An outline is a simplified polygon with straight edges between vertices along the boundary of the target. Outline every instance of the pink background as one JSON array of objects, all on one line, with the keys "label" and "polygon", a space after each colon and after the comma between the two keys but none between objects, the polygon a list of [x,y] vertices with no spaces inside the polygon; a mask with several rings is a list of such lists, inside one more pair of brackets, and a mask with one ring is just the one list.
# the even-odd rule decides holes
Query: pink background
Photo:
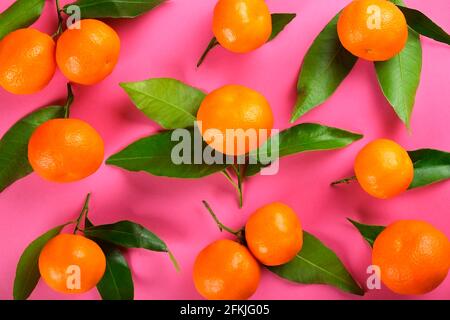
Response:
[{"label": "pink background", "polygon": [[[450,139],[448,123],[450,119],[448,75],[450,69],[449,46],[422,37],[423,51],[423,71],[412,120],[412,134],[408,133],[385,100],[378,86],[372,63],[360,61],[330,100],[298,121],[303,122],[317,122],[365,134],[364,139],[343,150],[302,154],[283,159],[277,176],[255,176],[245,183],[244,208],[238,209],[234,190],[222,175],[218,174],[199,180],[185,180],[156,177],[143,173],[131,173],[115,167],[102,166],[97,173],[80,182],[68,184],[49,183],[33,174],[19,181],[0,194],[0,299],[11,299],[16,265],[23,250],[33,239],[54,226],[75,218],[87,192],[93,192],[90,217],[97,224],[129,219],[145,225],[165,240],[181,264],[182,273],[176,274],[167,255],[143,250],[129,250],[126,255],[132,269],[136,299],[199,299],[191,278],[192,265],[197,253],[211,241],[228,236],[220,233],[200,202],[206,198],[223,221],[232,227],[240,227],[255,209],[269,202],[281,200],[295,209],[305,229],[314,234],[337,253],[359,283],[365,283],[367,267],[370,263],[370,249],[358,233],[344,218],[349,217],[367,223],[386,224],[399,219],[420,219],[428,221],[450,236],[450,181],[408,192],[391,200],[383,201],[372,198],[363,192],[357,184],[335,188],[329,187],[330,181],[352,174],[352,162],[359,149],[370,140],[381,137],[393,138],[409,149],[429,147],[450,150]],[[118,84],[123,81],[135,81],[155,77],[173,77],[208,91],[225,84],[236,83],[256,89],[268,98],[274,111],[276,127],[282,129],[290,126],[289,119],[295,99],[297,75],[304,54],[321,29],[350,0],[267,0],[272,12],[296,12],[297,17],[276,40],[249,54],[237,55],[216,47],[199,69],[195,68],[196,61],[212,36],[210,25],[215,0],[173,0],[134,20],[108,21],[121,37],[122,47],[120,60],[113,74],[101,83],[90,87],[75,86],[75,102],[72,108],[72,116],[86,120],[94,126],[105,139],[107,157],[137,139],[155,132],[160,128],[135,108]],[[52,82],[43,92],[30,96],[14,96],[0,89],[0,136],[19,118],[35,109],[64,99],[66,81],[58,71]],[[361,299],[330,286],[293,284],[265,271],[254,299]],[[421,1],[409,0],[407,4],[425,13],[450,32],[450,2],[446,0]],[[418,297],[404,297],[396,295],[385,289],[368,292],[364,299],[432,298],[450,299],[450,276],[441,286],[429,294]],[[61,295],[52,291],[41,281],[32,295],[31,299],[99,299],[96,289],[83,295]],[[56,27],[54,1],[47,1],[44,14],[34,27],[52,34]],[[0,2],[0,12],[14,1],[8,0]]]}]

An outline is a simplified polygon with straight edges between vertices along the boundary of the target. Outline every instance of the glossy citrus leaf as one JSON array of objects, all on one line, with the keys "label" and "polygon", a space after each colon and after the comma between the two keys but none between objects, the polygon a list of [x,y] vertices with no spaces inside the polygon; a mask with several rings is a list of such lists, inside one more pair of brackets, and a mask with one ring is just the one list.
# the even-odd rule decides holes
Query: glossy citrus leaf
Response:
[{"label": "glossy citrus leaf", "polygon": [[40,16],[42,12],[45,2],[45,0],[16,0],[11,6],[7,8],[4,12],[0,13],[0,39],[1,39],[8,34],[13,31],[18,29],[27,27],[33,24]]},{"label": "glossy citrus leaf", "polygon": [[450,35],[446,32],[429,18],[421,12],[417,10],[410,8],[402,6],[398,6],[405,16],[408,24],[413,30],[420,34],[437,41],[445,43],[450,45]]},{"label": "glossy citrus leaf", "polygon": [[450,179],[450,153],[438,150],[428,149],[419,149],[421,150],[407,151],[414,165],[414,178],[409,188],[411,189],[427,185],[448,179]]},{"label": "glossy citrus leaf", "polygon": [[[191,151],[199,148],[195,146],[194,132],[194,128],[185,129],[190,141],[187,144],[190,150],[186,150],[189,163],[186,162],[178,164],[174,163],[171,152],[175,152],[176,148],[181,142],[173,141],[173,131],[167,131],[147,137],[141,139],[133,143],[121,151],[111,156],[106,162],[106,164],[120,167],[130,171],[144,171],[153,175],[180,178],[200,178],[221,171],[229,165],[223,164],[206,164],[203,160],[201,164],[195,164],[195,152]],[[199,139],[202,147],[201,151],[212,149]]]},{"label": "glossy citrus leaf", "polygon": [[335,91],[352,69],[358,59],[350,53],[342,46],[337,33],[337,23],[340,13],[335,16],[319,34],[305,55],[299,76],[297,87],[297,99],[291,119],[291,123],[295,121],[301,116],[326,101]]},{"label": "glossy citrus leaf", "polygon": [[[308,151],[327,150],[335,149],[344,147],[362,138],[362,135],[336,128],[324,126],[319,124],[311,123],[302,123],[282,131],[277,135],[272,137],[265,142],[258,150],[251,152],[249,156],[253,159],[258,159],[261,154],[270,156],[272,145],[278,138],[279,153],[279,157],[282,157]],[[265,165],[259,163],[248,165],[245,172],[247,177],[258,173]]]},{"label": "glossy citrus leaf", "polygon": [[167,0],[90,0],[79,0],[75,2],[67,5],[63,9],[67,14],[71,14],[68,9],[71,5],[77,5],[80,9],[82,18],[133,18],[147,12],[166,1]]},{"label": "glossy citrus leaf", "polygon": [[38,261],[41,250],[46,244],[50,240],[59,234],[61,231],[67,224],[63,224],[48,231],[30,243],[21,256],[17,266],[15,279],[14,281],[13,296],[15,300],[24,300],[28,298],[36,286],[40,278],[40,274],[38,266]]},{"label": "glossy citrus leaf", "polygon": [[153,233],[141,225],[130,221],[121,221],[116,223],[94,226],[86,228],[84,232],[87,237],[104,241],[114,245],[126,248],[142,248],[154,251],[168,252],[168,249],[165,243]]},{"label": "glossy citrus leaf", "polygon": [[376,238],[385,228],[384,226],[362,224],[356,221],[352,220],[348,218],[349,222],[350,222],[356,227],[363,237],[369,244],[372,248],[374,242]]},{"label": "glossy citrus leaf", "polygon": [[0,192],[17,180],[29,174],[33,171],[28,161],[28,142],[32,134],[37,127],[43,123],[51,119],[64,117],[64,108],[60,106],[52,106],[40,109],[26,116],[13,125],[4,135],[0,141]]},{"label": "glossy citrus leaf", "polygon": [[199,107],[205,96],[203,92],[174,79],[164,78],[155,78],[143,81],[127,83],[120,83],[121,87],[125,90],[137,108],[141,110],[145,115],[159,124],[166,129],[172,129],[192,127],[196,118],[196,114]]},{"label": "glossy citrus leaf", "polygon": [[97,285],[97,289],[103,300],[134,300],[134,286],[131,272],[126,260],[118,247],[101,242],[100,245],[106,257],[106,267],[104,275],[100,282]]},{"label": "glossy citrus leaf", "polygon": [[[275,13],[271,15],[272,19],[272,32],[270,37],[268,41],[270,41],[277,37],[280,32],[297,16],[293,13]],[[213,37],[197,63],[197,68],[201,65],[208,54],[213,48],[219,44],[215,37]]]},{"label": "glossy citrus leaf", "polygon": [[383,93],[398,116],[405,124],[409,129],[417,89],[419,84],[422,64],[422,50],[419,35],[413,30],[409,28],[408,38],[407,42],[403,50],[398,54],[389,60],[383,61],[375,62],[376,71],[379,83]]},{"label": "glossy citrus leaf", "polygon": [[281,277],[294,282],[305,284],[324,284],[333,286],[350,293],[358,295],[364,295],[364,291],[354,279],[334,252],[327,247],[318,239],[309,233],[304,231],[303,247],[293,260],[283,265],[274,267],[267,268]]}]

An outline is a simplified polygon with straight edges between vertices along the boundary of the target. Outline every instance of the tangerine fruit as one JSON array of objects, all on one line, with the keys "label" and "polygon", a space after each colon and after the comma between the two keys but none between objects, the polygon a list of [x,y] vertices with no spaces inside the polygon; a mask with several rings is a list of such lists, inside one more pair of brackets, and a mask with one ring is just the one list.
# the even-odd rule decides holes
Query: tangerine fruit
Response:
[{"label": "tangerine fruit", "polygon": [[101,81],[111,74],[119,59],[120,47],[120,39],[117,33],[110,27],[106,24],[98,20],[92,19],[85,19],[80,21],[80,28],[70,28],[63,32],[57,42],[56,51],[56,60],[59,68],[66,78],[72,82],[84,85],[90,85],[95,84]]},{"label": "tangerine fruit", "polygon": [[193,269],[193,277],[195,286],[197,290],[204,298],[212,300],[240,300],[247,299],[254,294],[259,284],[260,278],[260,268],[258,263],[245,246],[231,240],[224,239],[215,241],[202,250],[198,255],[195,261]]},{"label": "tangerine fruit", "polygon": [[345,7],[339,17],[337,27],[338,35],[341,42],[344,47],[355,56],[371,61],[384,61],[389,59],[398,54],[404,47],[408,38],[408,27],[405,17],[401,11],[396,5],[389,1],[383,0],[355,0]]},{"label": "tangerine fruit", "polygon": [[413,163],[406,150],[392,140],[384,139],[377,139],[367,144],[358,154],[354,163],[354,169],[357,180],[363,189],[368,193],[376,198],[385,199],[393,197],[407,190],[413,180],[414,174]]},{"label": "tangerine fruit", "polygon": [[288,262],[294,258],[301,249],[303,244],[303,233],[300,221],[294,211],[288,206],[280,202],[276,202],[264,206],[254,212],[249,218],[245,227],[245,235],[247,244],[250,250],[257,260],[263,264],[269,266],[277,266]]},{"label": "tangerine fruit", "polygon": [[70,182],[80,180],[92,174],[99,168],[103,161],[104,153],[104,144],[100,135],[87,123],[81,120],[75,119],[52,119],[39,126],[33,133],[29,141],[28,148],[28,159],[33,169],[38,175],[47,180],[55,182]]},{"label": "tangerine fruit", "polygon": [[95,287],[102,278],[104,274],[106,266],[106,259],[104,254],[100,247],[93,241],[81,235],[65,234],[60,234],[52,239],[45,245],[40,254],[38,265],[41,276],[46,284],[55,291],[62,293],[83,293],[88,291]]},{"label": "tangerine fruit", "polygon": [[374,243],[372,255],[372,263],[380,267],[381,275],[381,281],[391,290],[395,293],[413,295],[424,294],[431,291],[440,285],[445,278],[450,267],[450,244],[446,236],[430,224],[426,222],[414,220],[400,220],[390,225],[378,235]]},{"label": "tangerine fruit", "polygon": [[273,126],[273,116],[271,108],[266,98],[256,91],[240,85],[226,85],[209,93],[201,104],[197,114],[197,118],[203,138],[211,147],[225,154],[232,155],[242,155],[250,151],[258,148],[270,135],[270,131]]},{"label": "tangerine fruit", "polygon": [[270,37],[272,30],[272,21],[270,12],[264,0],[219,0],[215,6],[213,18],[213,32],[220,45],[229,50],[236,53],[246,53],[258,48],[267,42]]},{"label": "tangerine fruit", "polygon": [[51,80],[55,72],[56,67],[55,58],[55,44],[53,40],[50,36],[35,29],[29,28],[19,29],[10,33],[0,41],[0,86],[9,92],[15,94],[30,94],[35,93],[43,89]]}]

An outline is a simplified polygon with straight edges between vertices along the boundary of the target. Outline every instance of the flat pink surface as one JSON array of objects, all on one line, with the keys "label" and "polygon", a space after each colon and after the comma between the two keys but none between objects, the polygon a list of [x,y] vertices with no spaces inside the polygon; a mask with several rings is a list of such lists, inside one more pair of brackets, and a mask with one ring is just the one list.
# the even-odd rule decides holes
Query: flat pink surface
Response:
[{"label": "flat pink surface", "polygon": [[[408,133],[381,94],[372,63],[360,61],[330,100],[298,121],[317,122],[365,134],[364,139],[343,150],[302,154],[283,159],[277,176],[255,176],[245,183],[244,208],[238,209],[234,190],[220,173],[197,181],[156,177],[143,173],[131,173],[115,167],[102,166],[97,173],[80,182],[68,184],[49,183],[33,174],[19,181],[0,194],[0,299],[11,299],[16,265],[23,250],[34,238],[53,227],[76,217],[86,194],[93,192],[90,216],[94,223],[99,224],[129,219],[145,225],[164,239],[179,261],[182,271],[176,274],[167,255],[143,250],[128,250],[127,256],[134,277],[136,299],[199,299],[191,278],[192,267],[196,254],[211,241],[228,236],[220,233],[201,203],[201,199],[207,199],[223,222],[233,227],[240,227],[254,210],[269,202],[281,200],[295,209],[305,229],[314,234],[337,253],[359,283],[365,283],[367,267],[370,263],[370,249],[358,233],[345,219],[350,217],[363,222],[384,225],[399,219],[420,219],[428,221],[450,236],[450,181],[407,192],[391,200],[377,200],[364,193],[357,184],[335,188],[329,187],[329,181],[351,175],[353,158],[362,146],[373,139],[383,137],[394,139],[409,149],[429,147],[450,151],[450,138],[448,124],[450,117],[449,73],[450,69],[449,46],[422,37],[423,53],[423,71],[412,120],[412,134]],[[300,64],[307,49],[322,27],[350,0],[267,0],[272,12],[296,12],[297,17],[276,40],[249,54],[238,55],[215,48],[201,67],[196,70],[195,63],[212,36],[210,25],[215,0],[172,0],[138,19],[107,22],[121,35],[122,47],[120,60],[112,75],[100,84],[91,87],[75,86],[75,102],[72,108],[72,116],[86,120],[94,126],[105,139],[107,157],[137,139],[155,132],[160,128],[134,107],[118,83],[157,77],[172,77],[208,91],[225,84],[236,83],[256,89],[268,98],[274,111],[276,127],[282,129],[290,126],[289,119],[296,96],[295,88]],[[0,89],[0,136],[19,118],[35,109],[64,99],[66,81],[58,71],[51,84],[41,93],[30,96],[14,96]],[[361,299],[328,286],[292,284],[264,270],[261,283],[253,299]],[[409,0],[408,5],[425,13],[449,32],[450,28],[450,2],[446,0],[421,1]],[[429,294],[418,297],[404,297],[393,294],[385,288],[368,292],[363,299],[433,298],[450,299],[450,276],[441,286]],[[31,299],[99,299],[96,289],[83,295],[61,295],[52,291],[41,281],[32,295]],[[50,34],[55,30],[56,20],[53,1],[47,1],[44,16],[33,26]],[[14,1],[8,0],[0,2],[0,12]]]}]

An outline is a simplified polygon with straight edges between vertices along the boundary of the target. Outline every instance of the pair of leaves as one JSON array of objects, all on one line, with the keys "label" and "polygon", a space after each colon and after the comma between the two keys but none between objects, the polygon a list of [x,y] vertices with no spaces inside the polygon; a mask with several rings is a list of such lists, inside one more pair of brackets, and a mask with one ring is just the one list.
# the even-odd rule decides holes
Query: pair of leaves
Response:
[{"label": "pair of leaves", "polygon": [[18,29],[27,27],[34,23],[40,16],[42,12],[43,8],[45,4],[45,0],[17,0],[8,8],[0,14],[0,40],[5,36],[11,32]]},{"label": "pair of leaves", "polygon": [[82,18],[133,18],[141,15],[151,10],[167,0],[101,0],[103,1],[95,0],[79,0],[75,2],[67,5],[63,9],[66,14],[71,14],[70,9],[69,11],[70,6],[75,5],[79,7]]},{"label": "pair of leaves", "polygon": [[121,248],[141,248],[153,251],[164,252],[169,252],[167,245],[157,236],[143,226],[130,221],[122,221],[112,224],[94,226],[88,219],[84,231],[84,235],[98,243],[104,252],[106,259],[106,268],[105,273],[101,281],[97,284],[97,288],[103,300],[134,300],[134,286],[131,272],[126,260],[121,251]]},{"label": "pair of leaves", "polygon": [[[405,7],[402,0],[393,1],[405,15],[410,28],[407,44],[401,53],[387,61],[375,63],[379,83],[385,96],[401,120],[409,127],[415,96],[420,79],[422,59],[421,45],[418,33],[448,44],[450,37],[447,33],[419,11]],[[340,13],[328,23],[315,40],[305,56],[299,76],[297,88],[298,96],[292,117],[291,122],[295,121],[301,116],[324,102],[332,95],[340,84],[351,71],[356,62],[357,58],[345,49],[340,42],[337,32],[337,23]]]},{"label": "pair of leaves", "polygon": [[303,231],[303,246],[300,252],[296,255],[294,259],[284,265],[272,267],[268,267],[269,270],[283,278],[295,282],[305,284],[327,284],[338,288],[344,291],[358,295],[364,295],[364,291],[352,277],[336,254],[322,243],[321,241],[311,234]]},{"label": "pair of leaves", "polygon": [[[293,13],[275,13],[271,14],[272,24],[272,32],[268,40],[269,41],[273,40],[297,15]],[[219,44],[215,37],[213,37],[197,63],[197,68],[201,65],[208,54],[211,50]]]}]

